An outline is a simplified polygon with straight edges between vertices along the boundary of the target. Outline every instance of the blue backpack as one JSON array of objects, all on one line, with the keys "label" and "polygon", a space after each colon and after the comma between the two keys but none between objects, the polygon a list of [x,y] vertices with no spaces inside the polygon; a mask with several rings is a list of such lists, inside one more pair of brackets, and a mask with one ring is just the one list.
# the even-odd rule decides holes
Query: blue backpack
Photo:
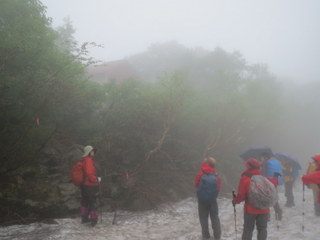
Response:
[{"label": "blue backpack", "polygon": [[283,174],[281,164],[277,159],[273,158],[272,158],[267,161],[267,172],[266,176],[272,178],[273,178],[275,173],[277,173],[281,176],[278,176],[278,185],[283,185],[283,180],[282,176]]},{"label": "blue backpack", "polygon": [[218,192],[217,181],[216,173],[212,173],[210,174],[203,174],[201,178],[200,183],[197,189],[197,194],[198,200],[204,203],[210,204],[211,203],[217,198],[219,191]]}]

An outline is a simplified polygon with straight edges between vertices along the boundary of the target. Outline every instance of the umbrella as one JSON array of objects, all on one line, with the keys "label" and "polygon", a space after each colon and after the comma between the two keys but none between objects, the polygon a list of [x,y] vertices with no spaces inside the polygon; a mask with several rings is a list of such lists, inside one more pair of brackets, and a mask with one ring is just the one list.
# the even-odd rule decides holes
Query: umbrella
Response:
[{"label": "umbrella", "polygon": [[293,157],[286,153],[279,153],[281,152],[277,153],[276,152],[275,157],[279,160],[283,159],[282,158],[286,159],[292,163],[293,168],[297,170],[301,170],[302,169],[300,163]]},{"label": "umbrella", "polygon": [[259,160],[259,159],[262,155],[267,153],[268,154],[271,156],[273,156],[272,150],[268,147],[253,147],[248,149],[239,156],[244,160],[246,160],[250,158],[254,158]]}]

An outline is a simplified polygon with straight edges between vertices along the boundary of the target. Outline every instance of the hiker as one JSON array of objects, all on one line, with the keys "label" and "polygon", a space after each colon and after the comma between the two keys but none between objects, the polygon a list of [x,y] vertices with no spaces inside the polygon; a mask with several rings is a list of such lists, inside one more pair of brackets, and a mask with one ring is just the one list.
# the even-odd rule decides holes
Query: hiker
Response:
[{"label": "hiker", "polygon": [[312,189],[313,190],[314,204],[314,208],[315,214],[316,216],[320,216],[320,193],[319,189],[320,179],[320,155],[316,155],[312,157],[313,161],[314,162],[311,162],[307,171],[307,174],[302,177],[302,180],[303,184],[307,184],[307,187]]},{"label": "hiker", "polygon": [[[261,175],[268,178],[269,180],[274,178],[278,181],[274,184],[276,188],[279,185],[283,185],[283,181],[282,176],[283,175],[282,170],[281,163],[269,153],[266,152],[261,154],[260,159],[259,158],[261,165]],[[282,218],[282,208],[281,210],[278,200],[273,207],[275,211],[275,216],[277,220],[281,220]]]},{"label": "hiker", "polygon": [[82,223],[91,223],[91,226],[96,226],[98,219],[98,213],[96,203],[96,198],[98,193],[99,187],[99,183],[101,180],[101,178],[98,178],[96,174],[96,168],[94,164],[94,158],[96,151],[92,146],[85,146],[84,149],[84,153],[82,157],[83,163],[84,178],[84,182],[80,185],[81,193],[81,206],[80,211]]},{"label": "hiker", "polygon": [[299,177],[299,171],[301,168],[298,162],[293,162],[295,161],[291,160],[283,154],[275,154],[275,157],[280,161],[282,168],[283,174],[283,178],[285,190],[285,196],[287,200],[285,206],[287,207],[291,207],[295,206],[294,199],[293,188],[295,180]]},{"label": "hiker", "polygon": [[[261,164],[257,159],[251,158],[244,162],[246,170],[242,173],[237,192],[236,196],[233,198],[232,203],[233,205],[238,204],[244,201],[244,223],[243,227],[242,240],[251,240],[252,238],[254,227],[256,224],[257,232],[257,240],[267,240],[267,225],[269,218],[269,207],[261,208],[261,209],[254,207],[252,203],[249,203],[249,193],[251,178],[256,175],[261,175],[260,167],[261,169]],[[275,187],[271,184],[271,185],[275,192]]]},{"label": "hiker", "polygon": [[219,215],[217,200],[218,193],[221,189],[221,180],[215,168],[216,162],[215,158],[208,157],[204,159],[202,165],[200,166],[201,172],[198,173],[195,179],[195,183],[194,183],[197,188],[198,207],[198,211],[200,223],[202,230],[202,239],[210,239],[209,227],[208,225],[209,221],[208,218],[210,214],[211,223],[215,240],[220,240],[221,236],[221,229]]}]

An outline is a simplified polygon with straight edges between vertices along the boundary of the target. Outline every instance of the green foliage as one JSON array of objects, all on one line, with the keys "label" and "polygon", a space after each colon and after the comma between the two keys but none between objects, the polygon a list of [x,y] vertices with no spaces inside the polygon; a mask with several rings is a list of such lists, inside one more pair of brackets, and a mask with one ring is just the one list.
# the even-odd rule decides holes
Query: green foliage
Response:
[{"label": "green foliage", "polygon": [[[4,171],[11,171],[33,161],[36,156],[55,132],[62,131],[72,125],[75,113],[85,99],[79,97],[83,91],[81,87],[85,88],[85,69],[81,61],[69,52],[60,50],[56,44],[57,34],[50,26],[50,21],[45,15],[45,8],[39,1],[33,0],[22,1],[16,0],[5,0],[0,2],[0,31],[1,35],[0,44],[0,111],[1,139],[2,147],[0,151],[2,158]],[[40,125],[38,125],[35,119],[40,119]],[[80,51],[79,57],[83,55]]]},{"label": "green foliage", "polygon": [[[33,172],[37,167],[37,157],[49,140],[59,133],[69,137],[79,144],[96,146],[99,150],[97,156],[103,177],[114,176],[109,182],[116,185],[117,196],[128,196],[140,194],[150,199],[172,192],[169,186],[180,192],[186,188],[181,185],[191,182],[200,161],[204,156],[211,155],[217,158],[222,175],[227,173],[227,169],[235,173],[239,171],[240,163],[237,156],[241,149],[250,145],[270,126],[276,121],[281,108],[280,96],[281,92],[275,77],[262,65],[249,66],[238,52],[230,53],[218,48],[211,52],[201,49],[189,49],[176,43],[152,46],[147,52],[135,56],[130,60],[146,81],[135,79],[129,79],[120,84],[115,81],[103,85],[86,80],[85,66],[93,61],[87,56],[90,43],[86,43],[79,47],[73,37],[74,30],[69,19],[56,31],[51,28],[50,21],[45,15],[45,7],[37,0],[2,0],[0,4],[0,104],[1,173],[10,173]],[[154,196],[145,193],[156,192]],[[180,182],[176,186],[172,181]]]}]

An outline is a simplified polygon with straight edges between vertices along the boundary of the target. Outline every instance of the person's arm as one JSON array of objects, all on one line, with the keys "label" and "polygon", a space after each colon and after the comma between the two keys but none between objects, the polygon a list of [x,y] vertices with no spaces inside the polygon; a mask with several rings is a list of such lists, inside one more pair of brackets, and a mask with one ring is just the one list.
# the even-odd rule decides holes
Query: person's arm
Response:
[{"label": "person's arm", "polygon": [[306,175],[302,176],[302,180],[303,184],[320,184],[320,171],[316,171],[316,172]]},{"label": "person's arm", "polygon": [[249,188],[250,178],[246,176],[242,176],[239,183],[238,188],[237,194],[233,201],[234,204],[238,204],[246,200]]},{"label": "person's arm", "polygon": [[199,186],[200,181],[203,174],[203,172],[199,172],[196,176],[194,182],[194,186],[197,187]]}]

